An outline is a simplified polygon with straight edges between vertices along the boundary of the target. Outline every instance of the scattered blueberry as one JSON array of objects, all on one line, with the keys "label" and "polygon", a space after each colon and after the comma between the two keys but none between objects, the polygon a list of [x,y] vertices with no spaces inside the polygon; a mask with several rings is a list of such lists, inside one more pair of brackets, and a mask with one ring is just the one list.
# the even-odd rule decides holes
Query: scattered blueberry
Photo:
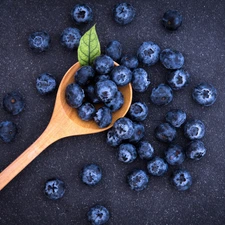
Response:
[{"label": "scattered blueberry", "polygon": [[217,92],[216,88],[212,85],[207,83],[199,83],[194,89],[192,93],[192,96],[195,101],[199,104],[205,106],[209,106],[213,104],[216,100],[217,96]]},{"label": "scattered blueberry", "polygon": [[157,156],[156,156],[147,163],[147,169],[149,173],[150,174],[154,176],[162,176],[167,172],[168,168],[168,164],[161,158]]},{"label": "scattered blueberry", "polygon": [[165,12],[163,16],[162,21],[163,26],[169,30],[177,30],[182,24],[183,17],[182,16],[177,10],[169,10]]},{"label": "scattered blueberry", "polygon": [[111,78],[117,85],[118,86],[124,86],[131,82],[132,77],[132,73],[130,69],[125,66],[121,65],[121,66],[114,67],[114,68],[111,72]]},{"label": "scattered blueberry", "polygon": [[95,75],[95,72],[93,68],[91,67],[93,66],[86,65],[88,66],[83,66],[76,71],[74,78],[76,83],[80,85],[81,86],[88,85],[93,79]]},{"label": "scattered blueberry", "polygon": [[136,56],[132,55],[126,55],[122,56],[120,63],[120,64],[125,66],[130,69],[134,69],[138,67],[139,64],[138,59]]},{"label": "scattered blueberry", "polygon": [[[66,100],[69,105],[78,109],[78,114],[82,120],[88,121],[93,118],[100,128],[108,127],[112,120],[112,113],[121,108],[124,102],[123,94],[119,91],[116,86],[123,86],[132,81],[133,90],[137,92],[142,92],[146,91],[150,83],[149,77],[146,71],[141,68],[137,68],[140,62],[147,66],[151,66],[157,63],[159,59],[165,68],[172,70],[167,75],[166,79],[169,85],[161,84],[152,90],[151,97],[151,101],[157,105],[167,105],[173,100],[173,90],[179,90],[188,85],[190,77],[189,73],[183,70],[184,58],[181,52],[170,49],[164,49],[162,52],[158,45],[150,41],[142,43],[137,52],[137,56],[131,55],[124,55],[121,59],[122,53],[122,44],[115,40],[106,45],[105,54],[96,58],[92,66],[85,66],[81,68],[76,72],[75,77],[76,84],[71,84],[67,86],[66,93]],[[140,158],[150,160],[147,165],[147,169],[150,174],[154,176],[162,176],[168,171],[168,164],[173,165],[179,165],[185,160],[185,155],[182,147],[176,144],[169,146],[165,153],[166,162],[161,157],[154,157],[154,150],[150,143],[146,141],[140,141],[144,136],[145,130],[143,124],[135,123],[145,120],[148,114],[148,108],[146,104],[141,102],[136,102],[131,105],[128,114],[130,119],[125,117],[117,120],[107,134],[107,144],[113,147],[119,146],[118,155],[118,159],[125,163],[131,163],[137,158],[137,152]],[[205,126],[203,122],[199,120],[192,120],[187,122],[184,127],[184,132],[185,136],[192,140],[187,147],[186,152],[187,157],[194,160],[200,160],[206,153],[206,149],[201,141],[195,139],[203,138],[205,131]],[[175,127],[180,127],[186,121],[186,113],[181,110],[170,110],[166,116],[167,123],[162,123],[155,130],[156,137],[159,141],[170,143],[176,138],[176,131]],[[217,97],[217,91],[212,85],[205,83],[200,83],[193,91],[192,96],[195,101],[201,105],[208,106],[213,104]],[[113,16],[115,21],[121,25],[125,25],[129,23],[134,19],[136,11],[131,4],[125,3],[117,3],[113,9]],[[129,185],[132,190],[139,191],[146,189],[149,180],[148,176],[143,170],[137,169],[131,172],[127,177]],[[82,169],[82,181],[89,186],[94,186],[101,180],[102,176],[101,168],[95,164],[89,164]],[[40,52],[45,51],[49,48],[50,37],[47,32],[34,32],[29,37],[29,42],[30,48]],[[92,21],[93,17],[92,9],[87,4],[77,4],[73,9],[71,14],[74,20],[78,25]],[[64,30],[61,35],[61,44],[70,49],[74,49],[78,47],[81,36],[80,31],[76,28],[69,27]],[[45,193],[49,199],[57,199],[63,197],[65,190],[64,182],[58,179],[54,179],[46,182]],[[10,97],[6,95],[3,100],[3,104],[5,109],[15,115],[22,111],[24,104],[23,100],[18,93],[12,92]],[[172,182],[178,190],[188,190],[192,183],[192,179],[190,173],[185,170],[176,170],[172,177]],[[88,215],[88,220],[94,224],[105,224],[109,219],[109,212],[104,206],[96,205],[89,210]],[[176,30],[182,25],[182,16],[178,11],[172,10],[168,10],[163,16],[162,24],[169,30]],[[36,87],[41,94],[45,94],[53,91],[56,86],[55,78],[47,73],[39,76],[36,83]],[[14,139],[17,132],[16,125],[10,121],[4,121],[0,123],[0,138],[5,142],[10,142]],[[82,103],[86,93],[92,103],[97,103],[101,100],[105,105],[96,111],[94,106],[90,102]],[[95,75],[95,71],[99,74],[95,79],[96,85],[90,84]],[[114,67],[114,61],[120,60],[121,66]],[[122,143],[123,139],[137,144],[137,150],[134,144],[128,143]],[[81,87],[85,85],[85,93]]]},{"label": "scattered blueberry", "polygon": [[118,151],[118,160],[125,163],[130,163],[134,161],[137,157],[136,147],[132,144],[128,143],[123,143],[121,144],[120,145]]},{"label": "scattered blueberry", "polygon": [[166,79],[170,87],[174,90],[179,90],[185,87],[189,84],[190,76],[188,72],[182,69],[178,69],[180,70],[171,71],[168,73],[167,74]]},{"label": "scattered blueberry", "polygon": [[48,33],[44,31],[40,31],[38,32],[34,32],[30,34],[28,39],[29,45],[30,48],[37,52],[43,52],[47,50],[48,48],[49,50],[50,40],[51,42],[50,37]]},{"label": "scattered blueberry", "polygon": [[114,62],[112,58],[107,55],[101,55],[97,57],[96,57],[93,63],[93,66],[95,70],[96,70],[98,74],[107,74],[111,72],[111,71],[114,67]]},{"label": "scattered blueberry", "polygon": [[157,87],[153,88],[151,93],[150,98],[153,104],[160,106],[166,105],[170,103],[173,99],[173,92],[171,88],[168,85],[164,84],[159,84]]},{"label": "scattered blueberry", "polygon": [[36,87],[38,91],[41,95],[45,95],[50,93],[54,91],[56,87],[56,80],[54,76],[48,73],[43,73],[41,74],[40,74],[36,80]]},{"label": "scattered blueberry", "polygon": [[92,120],[96,112],[96,110],[93,104],[89,103],[90,102],[86,102],[82,104],[78,109],[78,114],[81,119],[85,121],[87,121]]},{"label": "scattered blueberry", "polygon": [[122,55],[122,44],[118,41],[116,40],[112,40],[114,41],[110,41],[107,45],[105,49],[105,54],[109,56],[115,61],[119,61]]},{"label": "scattered blueberry", "polygon": [[155,135],[158,140],[162,142],[168,143],[173,142],[176,136],[176,129],[168,123],[162,123],[156,127],[155,131]]},{"label": "scattered blueberry", "polygon": [[65,29],[64,29],[61,35],[61,37],[60,41],[63,46],[69,49],[74,50],[72,49],[77,49],[79,45],[81,37],[81,33],[79,29],[70,27],[69,27]]},{"label": "scattered blueberry", "polygon": [[185,123],[184,128],[184,135],[191,140],[199,139],[203,138],[203,137],[205,133],[205,127],[204,123],[200,120],[196,119],[192,119],[194,120],[190,120]]},{"label": "scattered blueberry", "polygon": [[14,140],[17,133],[17,127],[15,123],[11,121],[4,121],[0,122],[0,137],[4,142],[8,143]]},{"label": "scattered blueberry", "polygon": [[159,59],[161,49],[160,48],[158,45],[150,41],[146,41],[148,42],[143,42],[139,48],[137,52],[137,56],[140,62],[148,66],[151,66],[157,63]]},{"label": "scattered blueberry", "polygon": [[104,128],[110,125],[112,121],[112,115],[111,110],[107,107],[104,106],[100,108],[96,111],[94,118],[94,120],[100,128]]},{"label": "scattered blueberry", "polygon": [[124,3],[116,3],[118,4],[114,5],[113,12],[113,18],[117,23],[121,25],[125,25],[131,23],[133,20],[136,14],[136,10],[135,9],[131,4],[123,2]]},{"label": "scattered blueberry", "polygon": [[187,170],[181,169],[177,170],[173,173],[171,180],[172,180],[172,184],[174,185],[176,189],[180,191],[184,191],[188,189],[189,189],[192,184],[192,178],[190,174]]},{"label": "scattered blueberry", "polygon": [[182,164],[185,159],[185,154],[183,148],[179,145],[177,144],[173,144],[175,145],[170,145],[165,152],[165,158],[168,164],[173,165],[178,165]]},{"label": "scattered blueberry", "polygon": [[88,185],[89,186],[94,186],[99,183],[102,178],[102,171],[100,167],[96,164],[89,164],[87,165],[82,168],[81,175],[82,182]]},{"label": "scattered blueberry", "polygon": [[77,25],[87,24],[88,23],[92,21],[93,17],[93,12],[91,8],[91,7],[86,4],[79,4],[75,5],[71,12],[72,19],[74,20]]},{"label": "scattered blueberry", "polygon": [[102,102],[101,101],[97,96],[95,90],[95,86],[94,84],[91,84],[87,85],[85,88],[84,86],[85,97],[87,97],[88,101],[89,101],[94,104]]},{"label": "scattered blueberry", "polygon": [[138,122],[144,121],[148,115],[148,106],[143,102],[138,102],[140,101],[132,103],[129,109],[128,114],[131,119],[132,120]]},{"label": "scattered blueberry", "polygon": [[148,73],[142,68],[137,68],[133,70],[132,80],[131,81],[132,87],[134,91],[142,93],[146,91],[150,84],[150,79]]},{"label": "scattered blueberry", "polygon": [[118,90],[115,95],[113,99],[112,99],[108,102],[105,103],[106,106],[113,112],[117,111],[118,110],[123,106],[124,102],[124,98],[122,93]]},{"label": "scattered blueberry", "polygon": [[134,130],[133,135],[127,140],[132,143],[137,143],[144,137],[145,133],[145,128],[143,124],[139,123],[133,122],[133,126]]},{"label": "scattered blueberry", "polygon": [[50,179],[52,180],[48,180],[45,185],[45,189],[44,190],[45,194],[49,199],[56,200],[63,197],[63,196],[65,192],[65,185],[63,181],[59,179]]},{"label": "scattered blueberry", "polygon": [[66,97],[66,101],[68,104],[69,105],[74,108],[77,108],[81,106],[83,102],[83,100],[85,96],[84,91],[79,85],[75,83],[72,83],[67,86],[65,95]]},{"label": "scattered blueberry", "polygon": [[101,205],[96,205],[94,206],[89,210],[87,215],[88,217],[88,221],[90,221],[92,225],[100,225],[104,224],[109,220],[110,216],[108,209]]},{"label": "scattered blueberry", "polygon": [[111,80],[102,80],[104,81],[99,81],[97,82],[95,87],[96,89],[96,94],[99,99],[103,102],[106,103],[111,101],[114,97],[118,90],[117,85]]},{"label": "scattered blueberry", "polygon": [[172,125],[173,126],[177,128],[181,127],[181,126],[186,120],[186,114],[183,110],[179,109],[173,109],[169,111],[168,111],[166,115],[166,121]]},{"label": "scattered blueberry", "polygon": [[193,140],[195,141],[191,141],[188,145],[186,149],[186,154],[188,158],[195,160],[200,160],[206,153],[206,149],[203,142],[199,140]]},{"label": "scattered blueberry", "polygon": [[133,171],[129,173],[127,177],[127,181],[131,189],[135,191],[141,191],[147,188],[147,186],[149,182],[149,178],[145,171],[144,171],[140,169],[134,169]]},{"label": "scattered blueberry", "polygon": [[25,106],[25,104],[23,96],[19,93],[15,91],[12,91],[12,92],[5,94],[3,98],[3,106],[6,111],[13,115],[17,115],[21,112],[22,112]]},{"label": "scattered blueberry", "polygon": [[110,145],[112,147],[116,147],[120,145],[122,141],[122,139],[118,137],[118,135],[116,133],[114,128],[112,128],[108,130],[107,135],[106,141],[108,145]]},{"label": "scattered blueberry", "polygon": [[145,159],[148,160],[152,159],[154,154],[154,149],[151,144],[147,141],[141,141],[138,143],[137,150],[138,154],[141,159]]},{"label": "scattered blueberry", "polygon": [[127,139],[131,138],[134,132],[133,122],[129,118],[123,117],[124,118],[120,118],[116,120],[113,126],[115,129],[116,134],[122,139]]},{"label": "scattered blueberry", "polygon": [[180,52],[176,50],[168,49],[164,49],[160,54],[160,60],[163,65],[166,69],[178,69],[182,68],[182,67],[184,63],[184,57],[181,52]]}]

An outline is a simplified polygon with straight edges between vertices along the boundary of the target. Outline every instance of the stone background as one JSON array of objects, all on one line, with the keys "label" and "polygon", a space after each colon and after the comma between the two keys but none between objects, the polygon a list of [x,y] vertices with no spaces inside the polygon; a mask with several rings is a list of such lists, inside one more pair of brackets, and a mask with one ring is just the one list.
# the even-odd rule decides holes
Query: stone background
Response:
[{"label": "stone background", "polygon": [[[67,27],[71,26],[76,27],[70,16],[70,11],[76,3],[89,3],[94,13],[94,21],[90,24],[79,27],[82,33],[86,32],[95,22],[103,53],[106,45],[111,40],[115,39],[121,42],[123,46],[124,54],[135,54],[142,41],[152,41],[158,44],[161,48],[173,48],[182,52],[185,57],[185,68],[191,75],[191,81],[188,87],[174,94],[174,100],[166,107],[156,107],[151,103],[149,98],[152,88],[165,81],[166,70],[159,63],[152,67],[144,67],[151,76],[151,84],[145,94],[134,93],[134,101],[142,100],[149,106],[149,115],[144,124],[146,131],[145,140],[149,141],[155,149],[156,155],[162,156],[167,146],[157,141],[154,136],[154,128],[163,121],[167,111],[173,108],[181,108],[186,112],[189,118],[201,119],[206,125],[206,134],[203,141],[207,149],[207,154],[203,159],[197,162],[186,160],[181,167],[189,170],[193,178],[193,184],[189,191],[179,192],[170,184],[169,179],[171,173],[175,168],[170,167],[168,174],[161,178],[151,177],[148,188],[139,193],[130,190],[126,182],[126,175],[134,168],[140,168],[146,170],[146,162],[139,159],[127,166],[116,159],[116,150],[106,145],[106,132],[92,135],[71,137],[63,139],[51,145],[0,192],[0,224],[5,225],[43,225],[47,224],[62,225],[88,225],[86,214],[90,207],[96,204],[103,204],[110,210],[111,216],[109,225],[178,225],[182,224],[195,225],[225,225],[225,142],[223,136],[225,129],[224,116],[225,106],[224,102],[225,72],[225,5],[223,0],[190,1],[163,0],[159,1],[153,0],[128,0],[136,9],[136,17],[132,23],[123,27],[115,23],[112,18],[112,7],[119,1],[108,1],[98,0],[94,1],[54,0],[43,1],[39,0],[0,0],[0,95],[1,101],[5,93],[15,90],[19,91],[25,98],[26,104],[25,110],[17,116],[12,116],[3,110],[1,102],[0,114],[0,120],[11,120],[17,124],[19,131],[14,142],[9,144],[0,142],[0,171],[8,165],[39,137],[49,122],[54,105],[56,92],[46,96],[40,96],[35,87],[36,77],[43,72],[48,72],[54,74],[59,83],[68,68],[77,61],[76,51],[72,52],[65,49],[59,43],[60,34]],[[193,102],[191,96],[192,88],[202,81],[213,84],[218,89],[218,99],[212,107],[202,107]],[[95,187],[91,188],[84,185],[79,178],[79,172],[83,166],[90,162],[97,163],[103,168],[103,180]],[[50,49],[46,53],[36,54],[29,49],[27,40],[30,33],[39,30],[46,30],[50,35],[52,40]],[[57,201],[52,201],[46,198],[43,193],[45,181],[56,176],[66,183],[66,192],[63,198]],[[169,32],[160,24],[163,13],[169,9],[178,9],[182,14],[184,19],[181,27],[176,32]],[[176,142],[185,147],[188,142],[179,130]]]}]

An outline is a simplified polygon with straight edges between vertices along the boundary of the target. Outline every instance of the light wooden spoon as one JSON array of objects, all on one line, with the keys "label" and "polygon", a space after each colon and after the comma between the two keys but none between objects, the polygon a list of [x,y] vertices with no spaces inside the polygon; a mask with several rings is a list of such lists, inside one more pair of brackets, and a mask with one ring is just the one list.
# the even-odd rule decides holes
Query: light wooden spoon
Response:
[{"label": "light wooden spoon", "polygon": [[[130,106],[132,99],[132,88],[130,84],[120,88],[119,89],[122,93],[124,97],[124,103],[121,109],[113,113],[113,118],[112,122],[108,127],[104,128],[99,128],[97,124],[93,121],[83,121],[78,117],[76,109],[71,108],[66,102],[65,97],[65,90],[68,84],[74,82],[74,75],[76,71],[80,68],[80,64],[76,63],[67,71],[62,80],[59,86],[56,98],[55,106],[53,112],[51,119],[47,127],[38,139],[29,147],[15,160],[6,168],[0,173],[0,191],[19,173],[30,163],[44,150],[51,144],[56,141],[62,138],[70,136],[90,134],[101,132],[109,129],[118,118],[124,117],[128,110]],[[117,67],[118,65],[116,62],[115,64]]]}]

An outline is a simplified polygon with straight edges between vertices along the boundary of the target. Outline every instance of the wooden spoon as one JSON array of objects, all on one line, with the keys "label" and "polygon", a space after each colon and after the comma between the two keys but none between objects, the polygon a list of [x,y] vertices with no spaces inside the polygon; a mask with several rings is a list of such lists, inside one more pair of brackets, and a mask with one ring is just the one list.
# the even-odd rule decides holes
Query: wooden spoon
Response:
[{"label": "wooden spoon", "polygon": [[[20,172],[33,160],[44,150],[51,144],[56,141],[60,139],[65,137],[78,135],[91,134],[101,132],[109,129],[118,118],[124,117],[128,110],[130,106],[132,99],[132,88],[130,84],[119,88],[122,93],[124,97],[124,103],[121,109],[113,113],[113,117],[112,122],[108,127],[104,128],[99,128],[97,124],[93,121],[82,121],[78,116],[76,109],[71,108],[67,103],[65,99],[65,90],[68,84],[74,82],[74,75],[76,71],[80,68],[80,64],[76,63],[67,71],[62,80],[58,89],[55,105],[51,119],[47,127],[38,139],[29,147],[15,160],[6,168],[0,173],[0,191]],[[115,64],[117,67],[118,65],[116,62]]]}]

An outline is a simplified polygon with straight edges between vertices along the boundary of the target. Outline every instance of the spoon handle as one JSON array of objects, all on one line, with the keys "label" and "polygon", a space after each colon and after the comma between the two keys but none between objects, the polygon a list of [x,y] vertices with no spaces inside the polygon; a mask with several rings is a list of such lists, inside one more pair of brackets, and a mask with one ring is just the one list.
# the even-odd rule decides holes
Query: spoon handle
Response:
[{"label": "spoon handle", "polygon": [[6,168],[0,173],[0,190],[1,190],[18,174],[30,163],[44,150],[51,144],[61,138],[56,132],[57,132],[51,124],[49,124],[45,130],[37,140],[29,147],[16,159]]}]

